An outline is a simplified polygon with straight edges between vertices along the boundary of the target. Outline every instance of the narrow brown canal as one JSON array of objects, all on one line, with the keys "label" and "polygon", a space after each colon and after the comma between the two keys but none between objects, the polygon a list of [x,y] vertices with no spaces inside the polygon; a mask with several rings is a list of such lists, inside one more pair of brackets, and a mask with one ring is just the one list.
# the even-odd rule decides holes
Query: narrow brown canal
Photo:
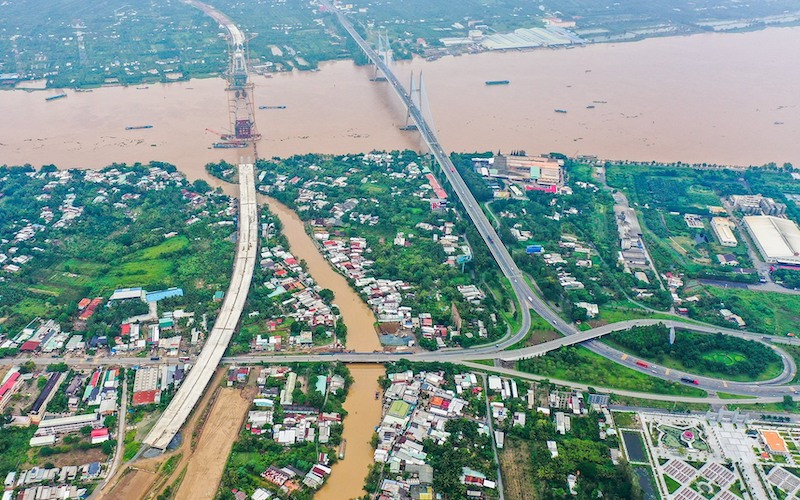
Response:
[{"label": "narrow brown canal", "polygon": [[[344,405],[348,414],[345,420],[343,438],[346,442],[345,458],[336,464],[328,481],[315,497],[324,500],[340,500],[361,497],[363,481],[373,460],[373,454],[370,442],[375,427],[380,421],[382,399],[376,399],[375,394],[379,389],[377,378],[385,372],[384,366],[377,365],[349,365],[354,381]],[[369,352],[381,348],[374,326],[375,320],[374,314],[357,293],[350,287],[345,278],[334,270],[321,254],[310,236],[306,233],[304,224],[294,211],[273,198],[262,196],[260,200],[267,203],[270,209],[280,219],[292,253],[298,258],[304,260],[311,275],[319,285],[333,291],[344,321],[348,328],[346,344],[349,349]]]}]

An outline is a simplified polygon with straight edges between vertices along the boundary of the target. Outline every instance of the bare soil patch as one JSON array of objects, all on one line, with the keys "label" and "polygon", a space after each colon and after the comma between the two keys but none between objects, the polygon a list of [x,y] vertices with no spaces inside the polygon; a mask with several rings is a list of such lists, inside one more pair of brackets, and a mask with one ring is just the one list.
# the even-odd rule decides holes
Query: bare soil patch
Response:
[{"label": "bare soil patch", "polygon": [[499,455],[501,469],[505,492],[505,497],[509,500],[523,500],[535,498],[535,486],[533,482],[533,471],[529,444],[523,440],[506,438],[503,451]]},{"label": "bare soil patch", "polygon": [[141,499],[148,493],[153,482],[157,476],[155,473],[142,469],[130,469],[105,495],[100,498],[117,499]]},{"label": "bare soil patch", "polygon": [[189,460],[186,473],[175,499],[212,499],[215,495],[225,467],[226,461],[250,405],[250,400],[247,394],[238,389],[230,388],[222,388],[205,423],[196,448]]}]

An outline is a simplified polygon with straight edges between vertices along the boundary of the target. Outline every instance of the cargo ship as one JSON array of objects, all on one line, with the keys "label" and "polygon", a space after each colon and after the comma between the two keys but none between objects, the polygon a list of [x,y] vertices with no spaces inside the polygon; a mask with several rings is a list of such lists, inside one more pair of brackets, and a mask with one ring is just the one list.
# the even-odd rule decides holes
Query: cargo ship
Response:
[{"label": "cargo ship", "polygon": [[246,148],[249,145],[245,142],[216,142],[212,144],[213,148],[218,149]]},{"label": "cargo ship", "polygon": [[67,97],[67,94],[65,93],[61,93],[63,94],[59,94],[51,96],[45,98],[46,101],[51,101]]},{"label": "cargo ship", "polygon": [[485,85],[490,85],[488,86],[497,85],[507,85],[511,82],[508,80],[491,80],[485,82]]},{"label": "cargo ship", "polygon": [[566,110],[562,109],[556,109],[554,110],[557,114],[558,113],[566,114],[567,112]]},{"label": "cargo ship", "polygon": [[153,128],[153,125],[143,125],[139,126],[127,126],[126,125],[125,130],[132,130],[149,129]]},{"label": "cargo ship", "polygon": [[286,109],[286,106],[284,105],[274,105],[272,106],[263,105],[259,106],[260,111],[261,110],[274,109]]}]

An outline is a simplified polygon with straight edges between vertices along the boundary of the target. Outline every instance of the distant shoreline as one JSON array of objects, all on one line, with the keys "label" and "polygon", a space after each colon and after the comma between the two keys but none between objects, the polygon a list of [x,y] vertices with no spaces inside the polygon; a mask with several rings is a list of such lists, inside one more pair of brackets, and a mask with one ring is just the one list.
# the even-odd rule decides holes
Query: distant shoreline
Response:
[{"label": "distant shoreline", "polygon": [[[642,42],[652,39],[677,38],[700,36],[743,34],[770,30],[791,29],[800,29],[800,21],[781,25],[757,26],[721,31],[700,31],[673,33],[654,33],[627,39],[621,39],[597,41],[588,41],[583,44],[578,44],[495,50],[484,50],[476,52],[462,53],[449,53],[427,58],[423,56],[415,54],[413,59],[425,59],[433,62],[449,57],[457,57],[491,53],[536,52],[546,50],[569,50],[580,49],[592,46]],[[145,80],[129,83],[87,84],[65,87],[21,88],[17,87],[20,83],[41,81],[43,78],[28,80],[23,80],[12,86],[0,86],[0,91],[39,92],[57,90],[91,90],[104,88],[127,87],[146,85],[167,85],[216,78],[224,78],[223,73],[202,73],[170,80]],[[299,69],[294,68],[290,71],[285,71],[270,73],[255,73],[254,75],[269,78],[275,75],[312,72],[319,71],[320,68]],[[355,61],[351,58],[334,58],[319,61],[321,66],[339,61]]]}]

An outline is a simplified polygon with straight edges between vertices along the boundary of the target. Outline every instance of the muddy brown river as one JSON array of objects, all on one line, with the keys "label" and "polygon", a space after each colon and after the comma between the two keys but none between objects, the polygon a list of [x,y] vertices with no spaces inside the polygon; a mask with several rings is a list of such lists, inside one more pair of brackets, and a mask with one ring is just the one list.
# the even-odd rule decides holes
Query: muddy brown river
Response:
[{"label": "muddy brown river", "polygon": [[[423,72],[434,123],[446,148],[459,151],[525,149],[532,152],[559,151],[568,154],[594,154],[603,158],[743,164],[790,161],[800,163],[800,93],[800,28],[784,28],[737,34],[712,34],[652,39],[630,43],[592,45],[583,48],[483,54],[398,64],[397,72],[404,81],[412,71]],[[53,162],[62,167],[101,167],[113,161],[146,161],[157,159],[174,163],[191,178],[204,176],[204,163],[222,158],[235,162],[245,151],[209,149],[215,134],[229,129],[223,80],[218,78],[151,86],[145,89],[110,87],[87,93],[68,92],[68,98],[47,102],[43,99],[57,91],[0,91],[0,163],[41,165]],[[415,133],[399,131],[406,117],[386,83],[369,82],[373,70],[344,61],[325,64],[320,71],[255,77],[257,105],[286,105],[286,110],[257,110],[257,124],[264,137],[259,144],[259,155],[266,156],[313,152],[344,153],[385,149],[422,147]],[[510,79],[508,86],[485,86],[484,80]],[[153,125],[153,129],[125,131],[126,126]]]},{"label": "muddy brown river", "polygon": [[[427,97],[423,105],[447,150],[466,151],[524,149],[530,152],[559,151],[570,155],[585,154],[614,159],[701,162],[741,165],[789,161],[800,165],[800,49],[800,28],[781,28],[741,34],[709,34],[561,50],[497,53],[445,58],[436,62],[417,61],[398,64],[397,73],[406,81],[412,72],[425,74]],[[68,98],[45,102],[55,91],[0,91],[0,164],[55,164],[61,167],[99,168],[111,163],[159,160],[173,163],[191,179],[204,178],[235,195],[236,189],[208,177],[203,165],[223,158],[233,163],[253,156],[254,151],[211,149],[218,133],[229,130],[223,79],[217,78],[139,88],[110,87],[79,93],[67,90]],[[400,148],[423,149],[417,134],[400,131],[406,116],[387,84],[371,82],[372,70],[343,61],[323,65],[320,72],[256,76],[256,105],[285,105],[287,109],[257,110],[257,124],[264,137],[257,146],[260,156],[283,156],[298,153],[348,153]],[[345,404],[348,414],[344,431],[348,451],[317,498],[340,499],[361,496],[361,486],[373,456],[368,442],[381,415],[381,402],[373,397],[383,366],[351,366],[355,383]],[[275,200],[265,200],[282,221],[293,253],[305,261],[318,284],[333,291],[348,329],[347,347],[366,352],[380,347],[373,325],[375,317],[361,299],[321,256],[296,214]],[[485,86],[485,80],[511,80],[508,86]],[[153,125],[151,129],[125,131],[126,126]]]}]

